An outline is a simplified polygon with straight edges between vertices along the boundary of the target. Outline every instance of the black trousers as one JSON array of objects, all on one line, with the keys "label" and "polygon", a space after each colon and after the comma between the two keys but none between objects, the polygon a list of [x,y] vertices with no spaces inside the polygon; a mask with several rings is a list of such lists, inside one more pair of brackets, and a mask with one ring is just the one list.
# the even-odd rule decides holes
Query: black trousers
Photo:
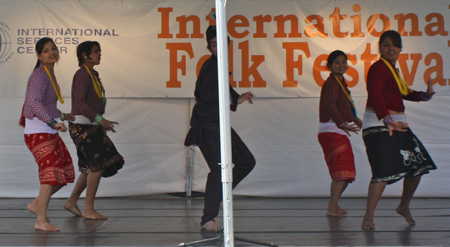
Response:
[{"label": "black trousers", "polygon": [[[221,162],[220,141],[220,132],[214,130],[202,129],[201,136],[203,142],[201,146],[199,147],[209,167],[210,171],[208,175],[206,186],[204,202],[204,209],[201,224],[202,225],[214,219],[218,215],[222,198],[221,166],[218,164]],[[255,158],[242,140],[235,131],[231,128],[232,154],[232,161],[234,165],[232,175],[233,173],[233,180],[232,187],[234,188],[249,174],[256,164]]]}]

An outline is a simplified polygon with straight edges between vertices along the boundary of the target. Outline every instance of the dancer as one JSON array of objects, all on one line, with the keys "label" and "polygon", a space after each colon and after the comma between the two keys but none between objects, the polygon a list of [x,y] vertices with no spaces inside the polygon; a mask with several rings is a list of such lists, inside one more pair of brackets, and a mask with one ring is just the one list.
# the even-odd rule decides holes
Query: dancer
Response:
[{"label": "dancer", "polygon": [[362,121],[357,117],[355,107],[343,75],[344,75],[348,68],[346,54],[339,50],[331,52],[326,63],[331,72],[329,76],[323,85],[321,92],[319,112],[320,120],[318,139],[323,151],[332,181],[330,188],[330,199],[327,208],[326,216],[333,216],[342,217],[346,216],[347,211],[340,208],[338,202],[343,192],[350,183],[355,180],[356,173],[352,148],[349,138],[346,135],[350,136],[350,132],[358,133],[362,126]]},{"label": "dancer", "polygon": [[[201,228],[210,231],[219,231],[219,227],[214,219],[218,214],[222,198],[221,167],[219,164],[221,162],[219,122],[219,107],[217,53],[216,30],[216,26],[209,26],[206,32],[207,47],[212,55],[202,66],[196,84],[194,93],[196,100],[190,123],[191,127],[186,137],[185,146],[195,145],[199,147],[210,169],[206,184],[203,215],[201,219]],[[233,173],[233,188],[249,174],[254,167],[256,162],[251,152],[235,131],[231,127],[232,151],[232,159],[234,164]],[[247,101],[251,104],[254,96],[251,92],[247,92],[240,95],[230,86],[230,109],[236,112],[237,105]]]},{"label": "dancer", "polygon": [[403,179],[403,191],[400,202],[396,210],[398,214],[402,215],[410,225],[416,225],[409,208],[410,202],[421,180],[421,176],[436,168],[434,162],[421,142],[410,129],[406,120],[405,109],[402,99],[413,101],[429,101],[434,94],[431,78],[428,82],[427,92],[414,91],[407,86],[395,65],[402,49],[402,42],[400,34],[395,31],[391,30],[383,33],[379,40],[380,60],[376,62],[370,67],[367,80],[368,97],[365,111],[363,127],[363,138],[372,172],[372,178],[369,185],[366,212],[362,224],[362,229],[374,229],[374,214],[376,206],[387,184],[391,184]]},{"label": "dancer", "polygon": [[[115,132],[114,126],[117,122],[106,120],[103,116],[106,104],[105,91],[97,73],[92,67],[100,64],[101,56],[101,48],[99,43],[95,41],[87,41],[77,45],[77,50],[78,64],[80,68],[74,75],[72,87],[72,112],[75,116],[76,120],[69,122],[69,129],[70,135],[77,149],[78,163],[79,169],[81,173],[70,196],[64,206],[64,208],[77,216],[81,216],[87,219],[100,220],[106,220],[108,217],[97,212],[94,208],[94,201],[100,181],[101,177],[110,177],[116,174],[124,165],[124,159],[117,151],[113,143],[106,134],[106,131],[110,131]],[[77,204],[80,194],[86,189],[85,207],[82,214]]]},{"label": "dancer", "polygon": [[73,115],[63,113],[57,109],[57,101],[64,103],[54,72],[54,65],[59,59],[59,52],[57,46],[51,38],[46,37],[41,39],[36,43],[35,48],[38,59],[34,70],[30,76],[28,82],[25,100],[20,125],[24,127],[24,138],[27,146],[33,155],[39,167],[40,190],[39,195],[36,199],[27,206],[28,210],[37,215],[37,220],[35,226],[36,230],[48,231],[52,232],[61,230],[57,227],[52,225],[47,216],[47,209],[51,196],[64,186],[74,181],[75,176],[72,159],[64,143],[60,137],[57,131],[66,132],[67,128],[65,124],[57,121],[58,117],[61,121],[73,119]]}]

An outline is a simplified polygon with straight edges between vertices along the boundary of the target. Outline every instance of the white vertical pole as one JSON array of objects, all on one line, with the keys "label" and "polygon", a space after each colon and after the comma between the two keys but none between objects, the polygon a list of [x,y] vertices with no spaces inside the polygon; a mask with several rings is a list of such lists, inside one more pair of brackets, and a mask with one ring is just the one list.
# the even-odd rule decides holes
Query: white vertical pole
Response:
[{"label": "white vertical pole", "polygon": [[227,34],[226,11],[226,0],[215,0],[216,12],[217,44],[218,72],[219,88],[219,106],[220,128],[221,158],[221,162],[223,198],[223,211],[224,233],[224,247],[234,247],[233,211],[232,204],[232,170],[231,139],[230,114],[229,70],[228,65],[228,43]]}]

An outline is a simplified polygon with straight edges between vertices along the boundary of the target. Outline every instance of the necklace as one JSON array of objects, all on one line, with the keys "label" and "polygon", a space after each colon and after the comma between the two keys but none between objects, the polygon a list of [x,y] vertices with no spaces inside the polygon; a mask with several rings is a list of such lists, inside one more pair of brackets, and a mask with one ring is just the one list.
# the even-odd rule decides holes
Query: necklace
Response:
[{"label": "necklace", "polygon": [[83,65],[86,69],[90,76],[92,80],[96,93],[100,100],[101,98],[102,100],[102,92],[103,94],[102,86],[97,77],[96,76],[94,77],[92,73],[90,71],[88,67],[84,64]]},{"label": "necklace", "polygon": [[54,82],[52,77],[49,71],[45,66],[44,64],[44,68],[47,74],[51,81],[53,87],[55,91],[55,93],[57,97],[62,104],[64,103],[64,99],[61,97],[60,88],[56,80],[56,78],[55,76],[56,85],[55,87],[55,82]]},{"label": "necklace", "polygon": [[388,67],[391,71],[396,81],[401,94],[404,96],[408,95],[409,93],[413,92],[413,90],[407,86],[407,85],[403,78],[397,74],[392,66],[387,60],[382,57],[379,58],[388,66]]},{"label": "necklace", "polygon": [[355,117],[357,117],[356,112],[356,108],[353,100],[352,99],[350,95],[344,87],[343,85],[337,76],[335,74],[335,77],[343,91],[349,100],[351,104],[352,112]]}]

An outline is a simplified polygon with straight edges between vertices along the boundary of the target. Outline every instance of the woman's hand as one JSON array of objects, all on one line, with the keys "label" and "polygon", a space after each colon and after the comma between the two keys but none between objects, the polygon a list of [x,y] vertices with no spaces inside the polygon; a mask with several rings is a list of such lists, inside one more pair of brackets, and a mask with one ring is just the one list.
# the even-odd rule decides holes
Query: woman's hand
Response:
[{"label": "woman's hand", "polygon": [[114,124],[119,124],[119,123],[114,121],[110,121],[104,118],[103,118],[100,123],[106,131],[109,131],[116,132],[114,128]]},{"label": "woman's hand", "polygon": [[356,132],[360,131],[361,128],[357,126],[358,125],[351,123],[353,124],[344,123],[340,128],[346,132],[346,133],[350,138],[350,132],[355,132],[353,133],[359,134]]},{"label": "woman's hand", "polygon": [[362,120],[357,117],[352,121],[361,129],[362,127]]},{"label": "woman's hand", "polygon": [[431,98],[435,93],[435,91],[433,89],[433,84],[431,78],[428,79],[427,91],[424,93],[424,97],[427,99],[431,99]]},{"label": "woman's hand", "polygon": [[394,131],[406,132],[409,126],[407,122],[400,121],[396,121],[392,120],[387,124],[387,128],[389,129],[390,136],[392,136]]},{"label": "woman's hand", "polygon": [[249,91],[249,92],[244,93],[240,95],[238,99],[238,103],[240,104],[246,101],[246,100],[251,104],[253,104],[252,99],[254,96],[254,94]]},{"label": "woman's hand", "polygon": [[54,127],[55,130],[62,132],[66,132],[67,130],[67,128],[64,123],[56,123]]}]

